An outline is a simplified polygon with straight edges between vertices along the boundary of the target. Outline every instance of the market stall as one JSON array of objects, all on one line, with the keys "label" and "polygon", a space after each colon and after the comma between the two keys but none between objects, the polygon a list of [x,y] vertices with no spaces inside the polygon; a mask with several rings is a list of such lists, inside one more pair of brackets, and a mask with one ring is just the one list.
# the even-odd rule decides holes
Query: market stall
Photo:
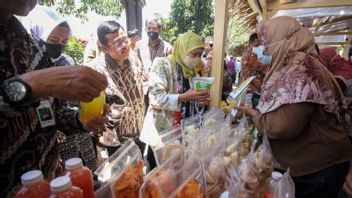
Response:
[{"label": "market stall", "polygon": [[[334,47],[346,58],[351,44],[352,36],[352,1],[348,0],[338,0],[334,1],[322,0],[248,0],[248,3],[251,7],[253,12],[248,15],[258,15],[265,21],[271,18],[282,16],[290,16],[295,18],[310,29],[316,37],[316,43],[322,47],[330,46]],[[214,85],[211,91],[211,95],[212,99],[211,104],[212,107],[218,107],[221,102],[222,79],[218,77],[222,76],[223,70],[223,56],[225,52],[224,45],[227,23],[226,19],[229,0],[215,0],[215,15],[214,38],[214,50],[212,75],[217,77]]]}]

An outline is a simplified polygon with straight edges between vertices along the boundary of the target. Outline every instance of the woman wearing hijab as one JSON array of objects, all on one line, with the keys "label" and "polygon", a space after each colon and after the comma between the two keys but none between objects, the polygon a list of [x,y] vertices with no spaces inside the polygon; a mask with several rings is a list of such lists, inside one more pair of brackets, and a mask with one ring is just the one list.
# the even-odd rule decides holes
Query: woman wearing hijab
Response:
[{"label": "woman wearing hijab", "polygon": [[351,157],[351,145],[348,138],[348,133],[350,129],[350,125],[342,94],[337,83],[331,74],[320,62],[314,46],[314,38],[310,31],[298,23],[295,19],[288,17],[277,17],[262,25],[260,32],[262,41],[266,46],[266,54],[260,54],[271,60],[269,69],[264,79],[260,100],[256,110],[249,108],[237,107],[251,117],[260,134],[265,134],[269,139],[274,157],[280,165],[279,169],[284,170],[290,168],[290,172],[295,184],[297,198],[304,197],[337,197],[343,183],[348,170]]},{"label": "woman wearing hijab", "polygon": [[191,32],[183,33],[176,41],[172,53],[167,57],[159,58],[155,60],[151,71],[149,83],[149,93],[150,105],[148,109],[140,139],[144,142],[150,145],[155,145],[159,142],[158,134],[163,131],[172,128],[174,124],[180,123],[180,120],[193,114],[194,101],[205,105],[209,103],[210,94],[206,91],[195,92],[191,87],[191,79],[199,74],[196,68],[202,63],[200,57],[204,49],[204,45],[201,37]]},{"label": "woman wearing hijab", "polygon": [[72,65],[74,64],[73,60],[70,56],[63,54],[68,42],[71,37],[72,31],[66,20],[50,8],[42,6],[36,6],[29,16],[30,20],[30,31],[33,37],[41,44],[45,46],[50,57],[55,66]]},{"label": "woman wearing hijab", "polygon": [[[30,31],[33,37],[41,44],[45,46],[54,66],[65,66],[74,64],[73,60],[70,56],[63,54],[63,52],[71,36],[71,29],[68,24],[67,21],[56,12],[50,8],[42,6],[36,6],[29,16],[30,22]],[[88,167],[93,171],[97,168],[96,148],[92,140],[92,136],[89,132],[74,128],[68,128],[65,133],[59,131],[57,139],[58,143],[56,147],[60,154],[60,158],[62,162],[74,157],[80,157],[84,163],[84,165]],[[57,99],[57,102],[63,104],[64,108],[68,110],[73,109],[78,111],[79,101],[69,101]],[[63,125],[65,123],[57,123]],[[64,113],[64,110],[59,112]]]},{"label": "woman wearing hijab", "polygon": [[335,77],[335,78],[339,84],[342,91],[346,96],[352,96],[352,64],[347,61],[338,54],[337,54],[335,50],[331,48],[322,48],[324,49],[320,49],[320,56],[323,62],[327,68]]}]

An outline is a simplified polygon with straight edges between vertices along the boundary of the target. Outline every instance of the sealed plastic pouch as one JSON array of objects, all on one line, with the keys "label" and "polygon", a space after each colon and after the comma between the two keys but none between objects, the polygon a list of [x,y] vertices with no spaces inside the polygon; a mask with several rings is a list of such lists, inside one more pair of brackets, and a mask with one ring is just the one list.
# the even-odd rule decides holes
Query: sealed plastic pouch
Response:
[{"label": "sealed plastic pouch", "polygon": [[107,160],[102,163],[97,169],[94,173],[98,176],[98,180],[104,182],[104,183],[100,189],[96,191],[95,196],[98,197],[138,197],[139,188],[143,182],[143,174],[142,170],[144,165],[143,164],[143,160],[140,149],[132,140],[129,140],[124,144]]}]

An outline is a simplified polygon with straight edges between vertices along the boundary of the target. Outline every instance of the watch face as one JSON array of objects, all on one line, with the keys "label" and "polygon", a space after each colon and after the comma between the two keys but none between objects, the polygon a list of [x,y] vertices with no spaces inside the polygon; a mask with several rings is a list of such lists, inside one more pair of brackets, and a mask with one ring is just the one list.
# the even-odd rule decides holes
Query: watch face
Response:
[{"label": "watch face", "polygon": [[13,81],[15,82],[10,82],[7,86],[5,91],[7,95],[10,100],[16,102],[21,100],[25,97],[26,93],[26,88],[21,82]]}]

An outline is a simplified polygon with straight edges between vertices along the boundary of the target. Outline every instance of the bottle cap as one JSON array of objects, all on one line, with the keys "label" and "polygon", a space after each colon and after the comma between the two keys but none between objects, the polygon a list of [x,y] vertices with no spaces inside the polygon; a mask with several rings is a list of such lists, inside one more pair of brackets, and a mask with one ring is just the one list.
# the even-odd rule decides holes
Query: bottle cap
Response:
[{"label": "bottle cap", "polygon": [[68,176],[60,176],[62,177],[58,177],[50,182],[50,186],[52,191],[56,193],[63,192],[69,189],[71,186],[72,185],[71,180]]},{"label": "bottle cap", "polygon": [[68,160],[65,163],[65,167],[67,170],[71,170],[75,169],[80,168],[83,166],[82,160],[79,158],[72,158]]},{"label": "bottle cap", "polygon": [[41,171],[39,170],[31,170],[33,171],[29,171],[25,173],[21,176],[21,181],[22,185],[26,186],[31,185],[32,185],[43,180],[43,176]]},{"label": "bottle cap", "polygon": [[280,180],[283,175],[282,174],[282,173],[275,171],[273,171],[271,176],[273,179],[278,181],[279,180]]}]

